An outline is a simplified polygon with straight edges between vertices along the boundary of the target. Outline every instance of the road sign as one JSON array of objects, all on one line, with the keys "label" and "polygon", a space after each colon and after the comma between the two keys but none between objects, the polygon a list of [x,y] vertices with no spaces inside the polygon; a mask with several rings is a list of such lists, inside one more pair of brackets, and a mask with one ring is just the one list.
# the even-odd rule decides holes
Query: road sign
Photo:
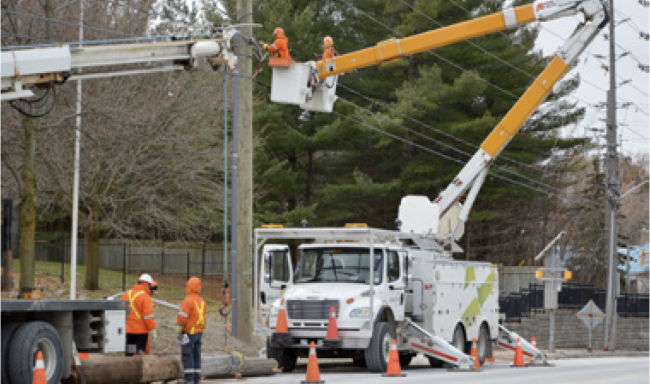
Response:
[{"label": "road sign", "polygon": [[605,319],[605,315],[595,303],[591,300],[578,312],[577,317],[582,320],[585,325],[589,330],[589,346],[588,350],[591,351],[592,349],[592,330],[598,326]]}]

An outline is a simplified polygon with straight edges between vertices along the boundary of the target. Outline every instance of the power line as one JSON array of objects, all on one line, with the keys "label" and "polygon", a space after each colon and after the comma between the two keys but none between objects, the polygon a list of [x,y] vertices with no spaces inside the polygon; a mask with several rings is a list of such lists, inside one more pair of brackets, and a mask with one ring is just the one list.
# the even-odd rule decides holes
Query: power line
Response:
[{"label": "power line", "polygon": [[[402,128],[409,132],[425,139],[431,141],[468,157],[472,157],[473,155],[458,149],[447,144],[439,141],[429,136],[424,135],[405,126],[380,115],[343,98],[339,98],[338,100],[354,107],[374,116],[387,121],[394,125]],[[539,181],[518,173],[502,166],[495,166],[495,168],[503,170],[515,176],[537,184],[543,187],[561,192],[561,190],[550,185]],[[462,160],[454,158],[454,161],[465,163]]]},{"label": "power line", "polygon": [[[413,142],[370,125],[361,121],[334,111],[333,110],[332,114],[346,119],[387,136],[407,144],[457,163],[462,164],[466,164],[462,161],[432,149]],[[549,196],[562,197],[558,194],[532,186],[496,173],[490,175],[520,186]],[[583,203],[579,203],[572,198],[567,196],[565,199],[576,203],[583,206],[589,206],[593,208],[600,207],[600,206],[593,202],[583,198],[578,198],[584,201]]]},{"label": "power line", "polygon": [[31,14],[24,13],[6,10],[1,10],[2,13],[10,14],[23,17],[26,17],[38,20],[75,27],[79,28],[80,27],[89,30],[124,36],[134,37],[135,35],[125,33],[112,30],[98,28],[87,26],[80,24],[76,23],[72,23],[54,19],[47,18]]}]

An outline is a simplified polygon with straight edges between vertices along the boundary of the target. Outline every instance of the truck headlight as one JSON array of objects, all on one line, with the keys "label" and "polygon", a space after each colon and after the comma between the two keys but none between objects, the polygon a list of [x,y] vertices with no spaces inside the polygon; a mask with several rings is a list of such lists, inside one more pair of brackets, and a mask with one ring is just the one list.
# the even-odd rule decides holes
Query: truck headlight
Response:
[{"label": "truck headlight", "polygon": [[350,312],[349,317],[354,318],[370,318],[371,316],[371,311],[369,307],[361,307],[363,308],[358,308],[354,309]]}]

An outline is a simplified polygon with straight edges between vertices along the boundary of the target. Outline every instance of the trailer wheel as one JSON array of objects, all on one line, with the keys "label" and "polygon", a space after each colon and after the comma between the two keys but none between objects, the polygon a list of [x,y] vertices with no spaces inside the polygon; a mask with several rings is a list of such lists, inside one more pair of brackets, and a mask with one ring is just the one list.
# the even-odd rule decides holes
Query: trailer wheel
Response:
[{"label": "trailer wheel", "polygon": [[1,352],[0,356],[1,362],[1,384],[12,384],[9,380],[8,365],[7,357],[9,349],[10,343],[16,331],[23,323],[10,323],[6,324],[2,324],[1,331]]},{"label": "trailer wheel", "polygon": [[11,342],[10,351],[7,358],[8,363],[10,382],[15,383],[28,383],[32,381],[34,368],[36,361],[37,352],[40,350],[43,355],[46,376],[48,384],[58,384],[62,375],[64,357],[61,342],[58,334],[55,328],[47,322],[35,321],[23,325],[15,332],[14,337]]},{"label": "trailer wheel", "polygon": [[386,372],[389,354],[392,341],[395,337],[395,328],[391,324],[383,322],[379,322],[375,324],[372,340],[365,352],[365,358],[369,371],[374,372]]},{"label": "trailer wheel", "polygon": [[490,342],[490,335],[489,330],[486,324],[482,324],[479,333],[479,337],[477,342],[477,346],[480,362],[482,366],[485,361],[486,357],[491,355],[492,346]]},{"label": "trailer wheel", "polygon": [[412,361],[415,355],[411,354],[400,354],[399,357],[400,367],[407,367]]}]

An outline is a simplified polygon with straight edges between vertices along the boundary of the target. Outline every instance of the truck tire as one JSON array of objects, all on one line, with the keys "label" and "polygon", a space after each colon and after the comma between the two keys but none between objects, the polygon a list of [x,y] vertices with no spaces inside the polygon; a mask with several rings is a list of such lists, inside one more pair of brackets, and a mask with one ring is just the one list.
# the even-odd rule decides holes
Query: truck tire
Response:
[{"label": "truck tire", "polygon": [[459,323],[454,330],[454,331],[451,344],[457,349],[466,354],[468,353],[467,347],[467,343],[464,330],[462,326]]},{"label": "truck tire", "polygon": [[9,380],[8,365],[7,357],[9,349],[10,343],[16,331],[23,323],[8,323],[6,324],[2,324],[1,331],[1,352],[0,356],[1,362],[1,368],[0,372],[1,376],[1,384],[12,384]]},{"label": "truck tire", "polygon": [[400,367],[403,368],[409,366],[412,361],[415,355],[408,353],[410,354],[400,354],[399,357]]},{"label": "truck tire", "polygon": [[365,358],[369,372],[386,372],[389,353],[392,341],[395,337],[395,328],[391,324],[383,322],[379,322],[375,324],[372,340],[365,352]]},{"label": "truck tire", "polygon": [[7,357],[8,361],[9,375],[11,383],[28,383],[32,382],[37,350],[42,352],[45,365],[45,371],[48,384],[57,384],[61,379],[62,374],[64,357],[61,342],[58,333],[54,327],[48,323],[39,321],[27,323],[20,327],[15,333],[10,346],[11,351]]},{"label": "truck tire", "polygon": [[492,345],[490,341],[490,335],[489,330],[486,324],[482,324],[479,333],[479,337],[477,343],[477,348],[481,365],[481,367],[484,363],[486,358],[491,355]]}]

